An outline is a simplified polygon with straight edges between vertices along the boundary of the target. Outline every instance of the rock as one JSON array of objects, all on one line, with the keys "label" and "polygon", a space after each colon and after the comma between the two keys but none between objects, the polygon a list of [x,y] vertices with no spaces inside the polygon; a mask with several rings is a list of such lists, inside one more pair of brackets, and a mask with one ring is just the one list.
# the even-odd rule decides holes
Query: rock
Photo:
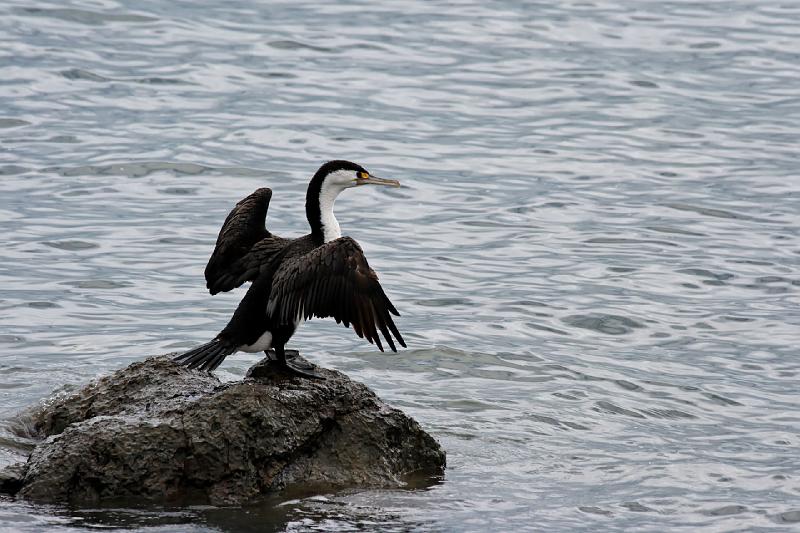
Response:
[{"label": "rock", "polygon": [[436,441],[411,418],[382,402],[371,390],[336,371],[317,369],[326,379],[316,380],[287,376],[266,360],[252,367],[244,381],[223,384],[213,375],[181,367],[164,356],[135,363],[64,397],[58,397],[29,412],[19,424],[40,439],[24,468],[0,474],[0,489],[32,500],[77,503],[89,503],[105,499],[134,497],[147,500],[235,504],[291,486],[328,490],[332,487],[401,487],[411,474],[442,475],[446,456]]},{"label": "rock", "polygon": [[8,493],[13,494],[19,491],[22,486],[22,482],[25,472],[25,464],[21,463],[15,463],[0,471],[0,493]]}]

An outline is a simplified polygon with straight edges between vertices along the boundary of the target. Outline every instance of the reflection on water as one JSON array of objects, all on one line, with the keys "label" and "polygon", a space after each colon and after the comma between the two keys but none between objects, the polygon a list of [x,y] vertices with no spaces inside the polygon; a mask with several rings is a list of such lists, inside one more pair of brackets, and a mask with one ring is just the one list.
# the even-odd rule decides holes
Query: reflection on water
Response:
[{"label": "reflection on water", "polygon": [[[594,2],[445,4],[404,2],[389,5],[225,2],[10,2],[0,5],[0,230],[4,236],[0,266],[0,414],[4,419],[49,394],[151,354],[184,349],[205,340],[224,325],[242,293],[208,297],[201,274],[220,224],[236,201],[261,185],[274,189],[268,224],[279,234],[293,236],[307,231],[302,209],[307,179],[326,158],[349,158],[404,184],[402,189],[348,191],[336,205],[343,231],[359,240],[402,315],[398,323],[410,347],[398,355],[380,354],[340,326],[321,321],[300,330],[294,341],[312,360],[347,372],[420,421],[448,450],[447,478],[429,489],[274,497],[243,509],[135,507],[76,510],[0,500],[0,528],[33,531],[56,526],[66,531],[108,526],[154,530],[472,530],[784,529],[800,521],[797,396],[800,286],[797,63],[799,7],[787,2]],[[17,461],[25,447],[0,429],[0,464]],[[239,378],[258,355],[239,354],[220,369],[222,379]]]}]

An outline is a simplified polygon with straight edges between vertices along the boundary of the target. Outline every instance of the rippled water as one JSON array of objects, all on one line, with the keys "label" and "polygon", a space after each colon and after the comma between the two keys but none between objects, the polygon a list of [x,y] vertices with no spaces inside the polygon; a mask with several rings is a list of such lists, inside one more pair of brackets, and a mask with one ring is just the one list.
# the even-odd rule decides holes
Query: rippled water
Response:
[{"label": "rippled water", "polygon": [[[348,190],[336,206],[344,231],[359,240],[402,315],[399,324],[410,347],[397,356],[383,355],[336,324],[318,322],[301,329],[293,343],[316,362],[348,372],[418,419],[447,449],[449,468],[443,482],[425,490],[349,492],[312,497],[283,496],[240,509],[210,508],[64,509],[0,499],[0,529],[33,531],[48,527],[80,531],[103,526],[165,530],[562,530],[784,530],[800,521],[800,362],[800,175],[800,3],[783,1],[403,2],[311,3],[7,0],[0,5],[0,416],[5,418],[61,387],[72,386],[151,354],[185,349],[209,338],[225,324],[242,293],[209,297],[201,275],[220,224],[233,204],[260,185],[274,188],[269,227],[287,237],[306,232],[302,206],[307,180],[322,160],[345,157],[406,185],[401,190]],[[243,353],[226,361],[221,376],[239,377],[258,356]],[[16,461],[24,447],[5,433],[0,464]]]}]

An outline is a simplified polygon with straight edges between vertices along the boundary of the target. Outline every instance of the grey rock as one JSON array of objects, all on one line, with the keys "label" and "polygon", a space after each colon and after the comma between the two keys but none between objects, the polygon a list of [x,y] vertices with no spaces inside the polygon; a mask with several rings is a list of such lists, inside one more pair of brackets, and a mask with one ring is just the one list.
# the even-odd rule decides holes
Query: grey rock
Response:
[{"label": "grey rock", "polygon": [[29,435],[40,439],[25,465],[5,474],[4,490],[32,500],[77,503],[130,497],[158,501],[234,504],[289,487],[328,490],[339,487],[402,487],[413,475],[440,476],[445,468],[445,454],[436,441],[411,418],[382,402],[369,388],[336,371],[317,369],[326,380],[312,380],[285,375],[266,360],[252,367],[244,381],[223,384],[213,375],[179,366],[163,355],[135,363],[72,393],[49,400],[22,417]]},{"label": "grey rock", "polygon": [[15,463],[0,471],[0,493],[8,493],[13,494],[19,491],[22,486],[22,481],[24,477],[26,468],[24,463]]}]

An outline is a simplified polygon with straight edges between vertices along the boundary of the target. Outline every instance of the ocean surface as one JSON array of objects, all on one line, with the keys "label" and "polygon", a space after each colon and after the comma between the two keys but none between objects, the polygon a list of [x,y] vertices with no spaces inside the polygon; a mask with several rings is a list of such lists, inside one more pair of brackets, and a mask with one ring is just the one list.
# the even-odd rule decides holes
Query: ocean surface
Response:
[{"label": "ocean surface", "polygon": [[[358,240],[397,308],[408,349],[385,355],[333,321],[316,321],[301,328],[291,345],[319,364],[344,371],[417,419],[448,451],[447,475],[424,489],[347,491],[307,497],[281,495],[238,508],[153,506],[66,508],[0,498],[0,531],[87,531],[114,527],[140,531],[783,531],[800,527],[800,5],[786,0],[487,2],[306,2],[106,0],[65,1],[3,0],[0,13],[0,420],[46,397],[153,354],[184,350],[209,339],[224,326],[244,291],[210,297],[204,289],[203,270],[224,217],[237,201],[260,186],[274,189],[268,227],[283,236],[307,233],[303,207],[306,184],[321,162],[339,157],[359,162],[377,175],[402,181],[403,189],[364,188],[344,192],[336,206],[343,232]],[[19,460],[26,446],[0,424],[0,466]],[[218,374],[224,379],[239,379],[259,355],[239,354],[226,360]]]}]

